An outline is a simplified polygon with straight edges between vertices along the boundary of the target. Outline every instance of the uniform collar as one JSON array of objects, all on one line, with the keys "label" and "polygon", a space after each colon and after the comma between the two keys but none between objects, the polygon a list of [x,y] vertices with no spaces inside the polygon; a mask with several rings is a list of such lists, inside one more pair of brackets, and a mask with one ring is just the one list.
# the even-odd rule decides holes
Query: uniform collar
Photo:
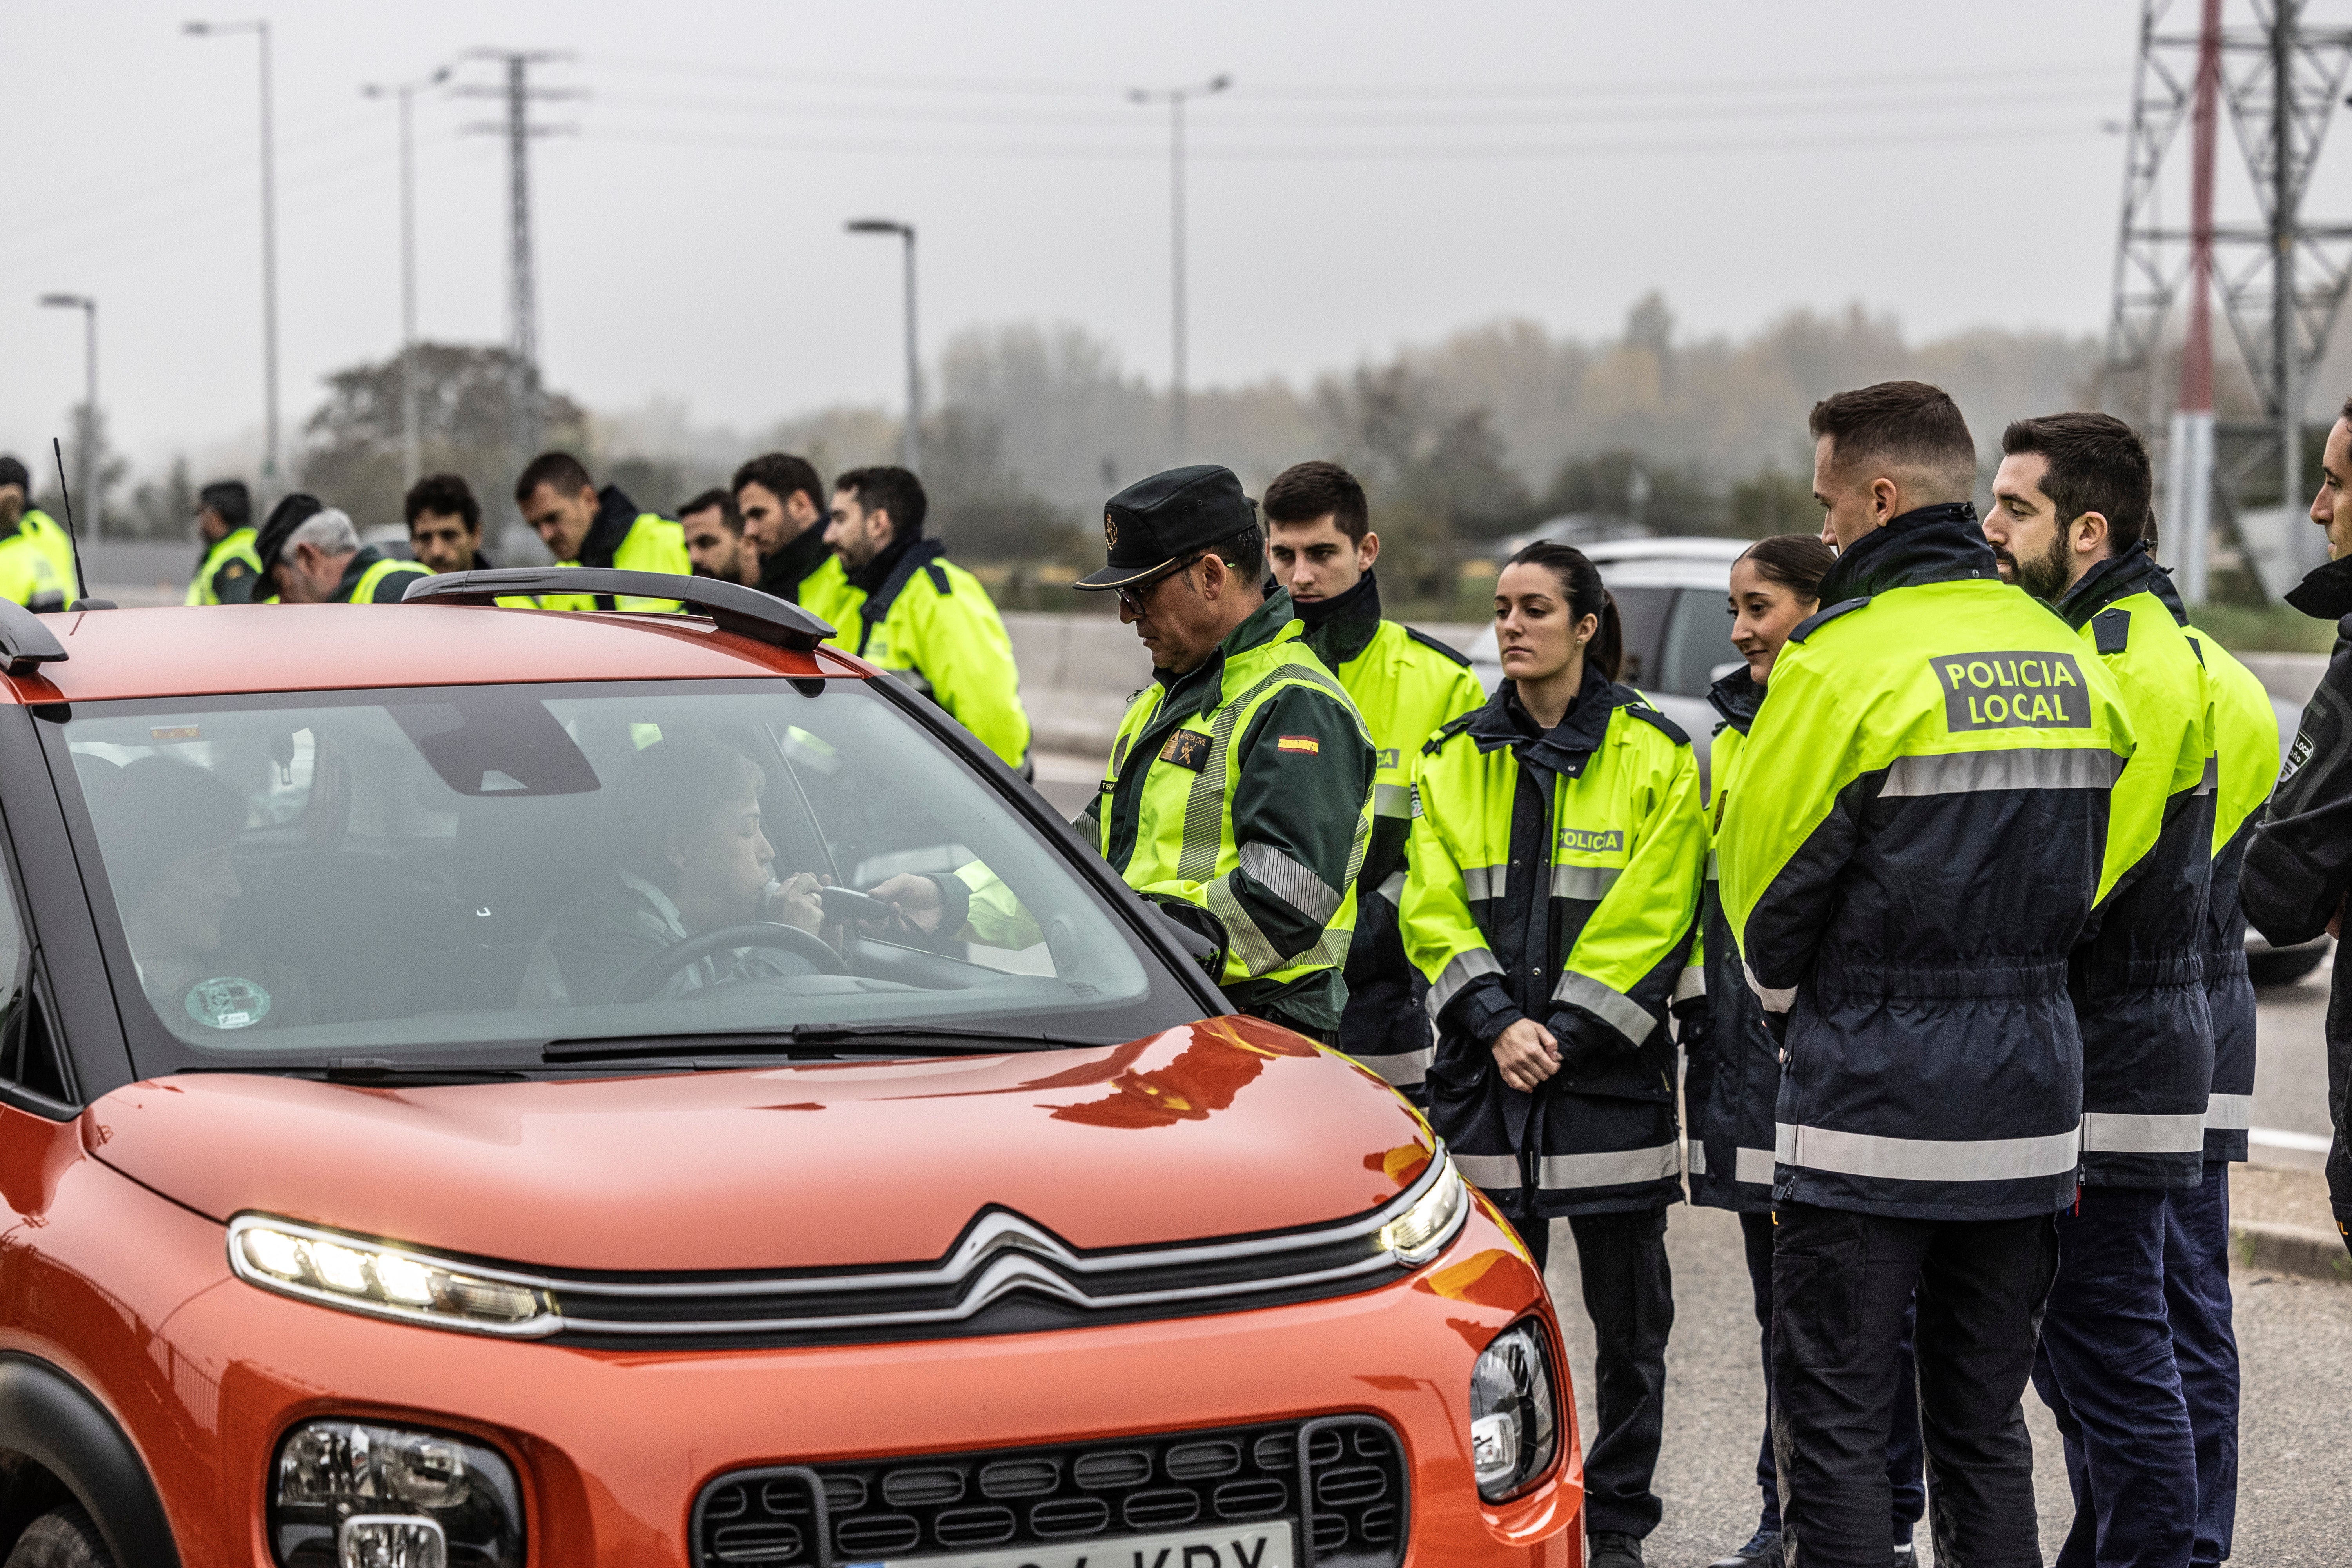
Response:
[{"label": "uniform collar", "polygon": [[1759,709],[1765,695],[1765,688],[1758,684],[1744,663],[1711,684],[1707,695],[1708,701],[1724,721],[1743,735],[1747,733]]},{"label": "uniform collar", "polygon": [[1972,503],[1962,501],[1919,508],[1901,515],[1843,552],[1820,587],[1820,601],[1825,607],[1853,598],[1873,596],[1889,590],[1941,582],[1999,578],[1997,561],[1982,535]]},{"label": "uniform collar", "polygon": [[1604,738],[1621,690],[1588,659],[1579,693],[1559,724],[1544,731],[1518,699],[1516,680],[1503,680],[1486,704],[1473,718],[1466,731],[1484,754],[1508,744],[1521,760],[1571,777],[1580,775],[1589,756]]},{"label": "uniform collar", "polygon": [[364,546],[354,553],[340,578],[331,602],[337,603],[350,603],[361,579],[369,569],[387,559],[383,552],[377,546]]},{"label": "uniform collar", "polygon": [[2300,612],[2318,619],[2338,620],[2352,613],[2352,555],[2324,563],[2309,574],[2295,588],[2285,594],[2286,602]]},{"label": "uniform collar", "polygon": [[919,537],[892,543],[864,566],[848,574],[848,582],[867,595],[868,619],[877,620],[886,616],[894,600],[917,571],[943,557],[946,550],[940,541]]},{"label": "uniform collar", "polygon": [[1165,710],[1196,710],[1205,720],[1223,703],[1223,671],[1230,658],[1265,645],[1300,638],[1303,631],[1287,590],[1277,588],[1256,611],[1241,622],[1195,669],[1181,677],[1155,668],[1154,678],[1165,693]]},{"label": "uniform collar", "polygon": [[2169,595],[2169,575],[2151,558],[2145,540],[2136,541],[2123,552],[2095,563],[2061,599],[2055,609],[2070,626],[2079,631],[2095,614],[2132,594],[2153,590],[2160,583]]},{"label": "uniform collar", "polygon": [[1295,602],[1295,613],[1304,625],[1304,640],[1332,670],[1360,657],[1378,634],[1381,620],[1381,600],[1374,573],[1367,570],[1355,586],[1341,595],[1314,602]]},{"label": "uniform collar", "polygon": [[772,554],[762,555],[758,587],[779,597],[796,598],[798,585],[817,571],[833,553],[824,541],[824,528],[814,521]]},{"label": "uniform collar", "polygon": [[599,493],[599,510],[579,550],[580,563],[592,566],[611,566],[638,517],[638,509],[617,485],[606,485]]}]

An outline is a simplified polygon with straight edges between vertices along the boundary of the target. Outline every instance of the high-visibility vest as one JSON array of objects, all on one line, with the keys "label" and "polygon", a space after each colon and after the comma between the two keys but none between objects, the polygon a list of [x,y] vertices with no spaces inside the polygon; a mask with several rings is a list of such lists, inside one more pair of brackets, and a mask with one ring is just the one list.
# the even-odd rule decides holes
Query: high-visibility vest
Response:
[{"label": "high-visibility vest", "polygon": [[333,595],[328,602],[348,604],[399,603],[413,582],[401,579],[420,579],[431,575],[428,570],[415,561],[386,556],[372,546],[358,552],[349,563]]},{"label": "high-visibility vest", "polygon": [[251,602],[259,575],[259,562],[255,549],[256,529],[246,527],[234,530],[208,547],[186,592],[184,605],[194,606]]},{"label": "high-visibility vest", "polygon": [[[682,525],[656,512],[638,511],[617,486],[607,486],[601,493],[599,512],[582,545],[580,558],[555,563],[563,567],[590,566],[691,576],[691,561],[685,546]],[[678,601],[584,594],[547,594],[535,596],[538,608],[562,611],[602,611],[676,612],[681,607]]]},{"label": "high-visibility vest", "polygon": [[[1017,666],[1000,615],[977,578],[946,559],[939,541],[915,540],[871,595],[859,593],[838,638],[870,662],[895,672],[929,698],[1014,770],[1024,766],[1031,735],[1030,723],[1019,696]],[[835,609],[851,603],[826,582],[822,568],[803,583],[803,606],[816,609],[805,595],[809,583],[818,584],[818,595],[834,597]],[[858,593],[844,577],[838,589]]]}]

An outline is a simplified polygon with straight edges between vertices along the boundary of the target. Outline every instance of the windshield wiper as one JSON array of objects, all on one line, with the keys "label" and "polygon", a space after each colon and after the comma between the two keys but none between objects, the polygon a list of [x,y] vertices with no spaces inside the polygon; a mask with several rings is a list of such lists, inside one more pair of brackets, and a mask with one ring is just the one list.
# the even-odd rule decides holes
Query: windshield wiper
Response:
[{"label": "windshield wiper", "polygon": [[1028,1047],[1103,1047],[1121,1041],[1040,1033],[1019,1033],[943,1026],[800,1024],[787,1030],[672,1036],[654,1037],[552,1040],[543,1050],[541,1059],[549,1063],[652,1057],[692,1058],[714,1055],[771,1056],[799,1059],[832,1059],[841,1053],[828,1047],[870,1041],[910,1042],[916,1047],[898,1054],[916,1055],[983,1054],[989,1047],[1006,1045]]},{"label": "windshield wiper", "polygon": [[398,1082],[411,1086],[525,1080],[529,1074],[520,1068],[490,1068],[428,1062],[401,1062],[380,1058],[338,1058],[326,1062],[259,1059],[247,1064],[188,1066],[174,1069],[178,1073],[237,1073],[317,1077],[327,1082],[355,1084]]}]

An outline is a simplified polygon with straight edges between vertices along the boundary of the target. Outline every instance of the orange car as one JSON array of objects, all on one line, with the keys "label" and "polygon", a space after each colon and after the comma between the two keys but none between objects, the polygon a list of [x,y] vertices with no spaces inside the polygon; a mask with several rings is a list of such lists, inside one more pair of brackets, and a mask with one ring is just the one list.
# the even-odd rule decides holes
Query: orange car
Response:
[{"label": "orange car", "polygon": [[510,1568],[629,1564],[680,1568],[1277,1568],[1581,1563],[1580,1461],[1557,1322],[1525,1252],[1411,1110],[1371,1074],[1281,1029],[1224,1013],[1192,937],[1129,892],[1037,796],[911,690],[818,644],[826,628],[790,605],[727,584],[572,570],[562,589],[686,601],[687,616],[563,615],[490,606],[555,574],[502,571],[433,579],[405,605],[0,612],[0,795],[10,889],[0,917],[9,979],[0,1062],[0,1563],[9,1568]]}]

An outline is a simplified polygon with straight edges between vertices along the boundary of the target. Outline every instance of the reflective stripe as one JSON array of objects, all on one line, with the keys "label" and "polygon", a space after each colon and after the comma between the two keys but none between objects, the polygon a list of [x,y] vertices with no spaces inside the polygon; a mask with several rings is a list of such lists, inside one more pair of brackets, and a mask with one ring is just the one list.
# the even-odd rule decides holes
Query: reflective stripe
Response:
[{"label": "reflective stripe", "polygon": [[1937,1182],[1995,1182],[2053,1175],[2075,1168],[2080,1129],[2035,1137],[1961,1141],[1905,1139],[1781,1123],[1776,1125],[1776,1162],[1795,1167],[1857,1176]]},{"label": "reflective stripe", "polygon": [[1427,1070],[1433,1058],[1434,1047],[1402,1053],[1357,1056],[1352,1058],[1377,1074],[1391,1086],[1404,1088],[1421,1084],[1425,1080]]},{"label": "reflective stripe", "polygon": [[1205,886],[1202,904],[1227,926],[1231,956],[1241,961],[1248,977],[1263,976],[1282,968],[1286,962],[1233,891],[1229,878],[1220,877]]},{"label": "reflective stripe", "polygon": [[1697,1139],[1691,1139],[1686,1142],[1686,1170],[1691,1176],[1701,1176],[1707,1173],[1705,1148],[1703,1142]]},{"label": "reflective stripe", "polygon": [[1444,1007],[1464,987],[1478,978],[1489,974],[1501,975],[1504,972],[1491,952],[1484,948],[1466,950],[1455,955],[1431,987],[1426,999],[1426,1009],[1433,1021],[1437,1019]]},{"label": "reflective stripe", "polygon": [[1556,865],[1553,871],[1550,891],[1552,897],[1597,902],[1602,900],[1622,873],[1622,868]]},{"label": "reflective stripe", "polygon": [[1880,798],[2043,789],[2101,789],[2112,787],[2123,768],[2123,759],[2106,750],[2091,748],[2024,748],[1898,757],[1889,769]]},{"label": "reflective stripe", "polygon": [[1601,1187],[1677,1178],[1680,1173],[1680,1140],[1650,1148],[1616,1152],[1542,1156],[1539,1164],[1539,1185],[1548,1190]]},{"label": "reflective stripe", "polygon": [[2200,795],[2216,794],[2218,789],[2218,758],[2207,757],[2205,763],[2205,769],[2200,784],[2193,793]]},{"label": "reflective stripe", "polygon": [[2212,1093],[2209,1099],[2209,1106],[2202,1125],[2208,1131],[2240,1131],[2251,1128],[2252,1094]]},{"label": "reflective stripe", "polygon": [[1735,1150],[1735,1179],[1737,1183],[1769,1186],[1773,1183],[1776,1160],[1773,1151],[1740,1147]]},{"label": "reflective stripe", "polygon": [[1551,996],[1554,1001],[1580,1006],[1595,1015],[1637,1046],[1646,1040],[1657,1024],[1646,1009],[1628,996],[1591,977],[1572,970],[1564,971]]},{"label": "reflective stripe", "polygon": [[1719,881],[1718,861],[1716,850],[1710,847],[1705,862],[1704,879],[1707,881]]},{"label": "reflective stripe", "polygon": [[1402,894],[1406,884],[1406,874],[1400,870],[1391,874],[1374,891],[1392,905],[1401,905]]},{"label": "reflective stripe", "polygon": [[1766,1012],[1786,1014],[1791,1007],[1796,992],[1796,987],[1780,988],[1769,988],[1762,985],[1750,967],[1743,960],[1743,973],[1749,988],[1759,998]]},{"label": "reflective stripe", "polygon": [[1518,1157],[1515,1155],[1471,1155],[1451,1151],[1453,1163],[1463,1177],[1476,1186],[1489,1190],[1516,1190],[1523,1185]]},{"label": "reflective stripe", "polygon": [[2084,1152],[2156,1154],[2197,1152],[2202,1150],[2205,1114],[2160,1115],[2085,1112],[2082,1116],[2082,1140]]},{"label": "reflective stripe", "polygon": [[1412,813],[1412,790],[1410,785],[1380,784],[1374,785],[1372,795],[1372,812],[1377,816],[1410,819]]},{"label": "reflective stripe", "polygon": [[1706,992],[1704,964],[1692,963],[1685,965],[1677,982],[1672,1000],[1675,1003],[1705,995]]},{"label": "reflective stripe", "polygon": [[1464,868],[1461,873],[1464,880],[1465,900],[1473,902],[1503,897],[1506,884],[1507,866],[1497,865],[1490,867]]},{"label": "reflective stripe", "polygon": [[1342,895],[1312,871],[1271,844],[1255,840],[1241,846],[1238,854],[1239,867],[1285,902],[1318,924],[1327,924],[1342,904]]}]

